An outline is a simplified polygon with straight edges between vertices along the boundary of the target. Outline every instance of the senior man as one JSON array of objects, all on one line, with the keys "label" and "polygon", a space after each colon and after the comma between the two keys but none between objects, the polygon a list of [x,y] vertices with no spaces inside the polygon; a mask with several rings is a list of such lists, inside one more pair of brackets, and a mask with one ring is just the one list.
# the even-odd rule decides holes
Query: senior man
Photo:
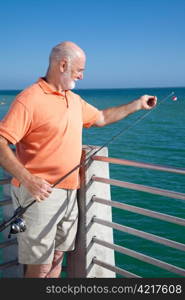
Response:
[{"label": "senior man", "polygon": [[[60,277],[64,252],[74,250],[78,219],[78,211],[76,197],[76,192],[80,185],[78,169],[53,188],[52,184],[80,163],[82,147],[82,127],[96,126],[101,127],[120,120],[141,109],[151,109],[157,104],[156,96],[145,95],[127,104],[100,110],[89,104],[78,95],[71,91],[75,86],[76,80],[82,80],[85,67],[86,56],[83,50],[73,42],[66,41],[57,45],[52,49],[49,60],[49,65],[46,75],[20,93],[12,103],[8,112],[0,123],[0,165],[6,169],[13,176],[11,187],[12,200],[15,208],[20,205],[25,206],[35,199],[38,200],[23,214],[27,227],[26,231],[18,234],[18,258],[20,263],[26,265],[25,278],[56,278]],[[16,145],[16,156],[12,151],[8,144]]]}]

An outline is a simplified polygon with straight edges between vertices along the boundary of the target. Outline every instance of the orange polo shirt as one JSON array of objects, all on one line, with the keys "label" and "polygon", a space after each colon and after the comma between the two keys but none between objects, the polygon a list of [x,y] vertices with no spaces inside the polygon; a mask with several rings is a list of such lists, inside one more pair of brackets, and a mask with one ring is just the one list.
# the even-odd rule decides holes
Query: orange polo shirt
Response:
[{"label": "orange polo shirt", "polygon": [[[4,118],[0,123],[0,134],[16,146],[16,155],[18,159],[30,173],[37,175],[53,184],[59,180],[63,176],[80,163],[82,147],[82,131],[83,127],[87,128],[93,125],[98,118],[100,113],[99,110],[85,101],[78,95],[69,90],[62,94],[52,90],[45,80],[40,78],[36,83],[22,91],[15,99],[12,103],[8,112]],[[74,189],[79,188],[79,168],[56,186],[57,188]],[[13,178],[11,183],[17,186],[20,184],[16,178]]]}]

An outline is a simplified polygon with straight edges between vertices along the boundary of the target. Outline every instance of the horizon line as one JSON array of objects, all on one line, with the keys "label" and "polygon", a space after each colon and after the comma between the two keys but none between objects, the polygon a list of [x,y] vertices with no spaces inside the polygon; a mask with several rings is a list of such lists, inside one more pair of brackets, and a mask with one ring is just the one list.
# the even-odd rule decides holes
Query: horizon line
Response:
[{"label": "horizon line", "polygon": [[[106,90],[119,89],[160,89],[161,87],[161,89],[165,88],[163,89],[170,88],[185,88],[185,86],[161,86],[147,87],[143,87],[145,86],[141,87],[117,87],[109,88],[111,87],[106,87],[96,88],[98,87],[90,88],[77,88],[73,89],[74,91],[79,90],[103,90],[108,89]],[[0,91],[22,91],[27,88],[22,88],[24,89],[0,89]]]}]

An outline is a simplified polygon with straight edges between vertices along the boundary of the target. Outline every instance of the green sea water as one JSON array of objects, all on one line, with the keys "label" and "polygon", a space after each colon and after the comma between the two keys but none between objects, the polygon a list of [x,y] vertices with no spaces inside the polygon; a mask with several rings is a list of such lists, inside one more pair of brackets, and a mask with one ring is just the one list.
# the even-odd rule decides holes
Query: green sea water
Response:
[{"label": "green sea water", "polygon": [[[173,91],[178,98],[176,102],[169,98],[151,112],[149,115],[108,145],[109,155],[111,157],[121,158],[149,163],[166,165],[174,167],[185,168],[185,88],[154,88],[152,89],[144,88],[142,89],[100,89],[76,90],[75,92],[82,96],[86,101],[100,109],[123,104],[135,99],[144,94],[154,95],[158,97],[158,103]],[[183,175],[125,166],[115,165],[110,164],[110,176],[111,178],[175,191],[185,193],[185,177]],[[183,218],[185,217],[185,205],[184,201],[127,189],[111,186],[111,196],[112,200],[153,210],[159,212]],[[112,213],[114,222],[148,232],[169,239],[185,244],[185,231],[183,227],[163,221],[133,213],[113,208]],[[185,269],[185,254],[181,251],[149,241],[143,239],[135,236],[114,230],[114,243],[153,257],[155,258],[180,267]],[[83,144],[98,145],[100,146],[108,141],[114,135],[134,122],[145,111],[140,111],[118,122],[102,128],[96,128],[84,129],[83,134]],[[179,275],[166,271],[122,254],[116,252],[115,255],[117,266],[134,273],[142,277],[180,277]],[[0,91],[0,120],[5,115],[9,107],[15,96],[19,91]]]}]

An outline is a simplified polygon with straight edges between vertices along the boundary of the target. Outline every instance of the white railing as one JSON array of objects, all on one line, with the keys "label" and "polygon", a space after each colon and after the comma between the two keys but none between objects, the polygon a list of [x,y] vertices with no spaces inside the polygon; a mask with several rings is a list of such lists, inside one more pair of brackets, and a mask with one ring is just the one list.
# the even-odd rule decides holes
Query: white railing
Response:
[{"label": "white railing", "polygon": [[[80,171],[81,177],[81,186],[78,191],[79,223],[75,251],[68,253],[67,258],[66,272],[68,277],[110,277],[114,278],[118,274],[124,277],[140,277],[140,276],[117,266],[115,260],[115,251],[129,256],[181,276],[185,278],[185,270],[180,267],[127,248],[114,244],[113,229],[150,241],[185,252],[185,245],[181,243],[159,236],[153,234],[120,224],[112,222],[112,207],[168,222],[181,226],[185,226],[185,219],[143,208],[122,203],[111,200],[110,191],[110,186],[112,185],[143,192],[160,195],[171,198],[185,200],[185,194],[174,191],[168,190],[112,179],[109,178],[109,163],[130,166],[180,174],[185,176],[185,169],[164,166],[108,157],[108,152],[107,148],[103,148],[99,153],[100,155],[91,156],[88,162],[82,166]],[[0,266],[0,268],[3,272],[5,277],[9,277],[8,272],[4,273],[4,269],[9,270],[14,266],[18,267],[17,261],[15,257],[16,248],[14,248],[14,259],[5,260]],[[6,198],[0,202],[3,208],[10,205],[11,201],[7,191],[10,179],[2,179],[0,184],[3,184]],[[6,240],[7,231],[4,235],[5,241],[0,243],[0,248],[6,252],[7,247],[16,247],[16,238]],[[86,161],[89,150],[88,146],[84,146],[83,149],[82,161]],[[94,152],[99,148],[94,146]],[[7,218],[7,210],[4,210],[5,214]],[[93,147],[90,147],[91,152]]]},{"label": "white railing", "polygon": [[[152,234],[129,227],[118,224],[117,223],[109,222],[101,218],[94,217],[93,222],[116,229],[117,230],[148,240],[170,247],[183,251],[185,251],[185,244],[180,243]],[[180,275],[185,277],[185,271],[184,269],[154,258],[148,256],[143,254],[108,242],[104,240],[103,241],[95,237],[93,240],[93,242],[115,250],[119,252],[138,259],[139,260],[152,264],[161,268]],[[103,177],[99,177],[95,175],[92,177],[92,181],[96,182],[100,182],[106,184],[118,186],[124,188],[150,193],[177,199],[185,200],[185,194],[177,192],[161,189],[143,185],[127,182],[112,179]],[[93,196],[92,201],[100,203],[121,209],[140,214],[172,223],[177,224],[181,226],[185,226],[185,219],[180,218],[161,213],[146,209],[113,201],[108,201],[105,199],[99,197]],[[181,174],[185,176],[185,169],[168,167],[169,166],[163,166],[138,162],[127,160],[118,159],[102,156],[95,156],[92,158],[94,161],[98,161],[123,165],[144,168]],[[95,265],[97,263],[96,258],[94,261]],[[100,265],[101,261],[98,261],[99,266]],[[119,271],[118,274],[122,274]]]}]

